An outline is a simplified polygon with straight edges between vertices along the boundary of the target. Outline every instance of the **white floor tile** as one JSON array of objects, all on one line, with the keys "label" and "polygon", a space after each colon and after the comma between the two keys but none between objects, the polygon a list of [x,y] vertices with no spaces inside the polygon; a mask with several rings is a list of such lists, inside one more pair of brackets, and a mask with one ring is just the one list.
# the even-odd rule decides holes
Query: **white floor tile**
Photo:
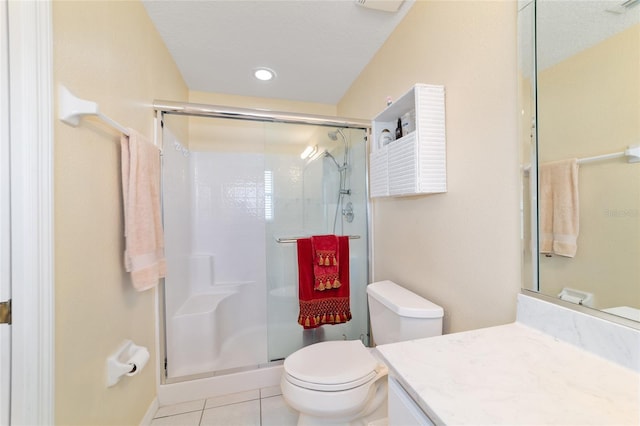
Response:
[{"label": "white floor tile", "polygon": [[275,397],[263,398],[261,401],[261,426],[293,426],[297,425],[298,417],[298,412],[287,405],[282,396],[273,396]]},{"label": "white floor tile", "polygon": [[260,399],[243,402],[204,410],[200,426],[260,426]]},{"label": "white floor tile", "polygon": [[226,395],[210,398],[206,400],[205,409],[213,408],[236,403],[260,399],[260,393],[258,389],[254,390]]},{"label": "white floor tile", "polygon": [[170,416],[174,415],[203,410],[205,402],[204,398],[203,400],[192,401],[178,404],[161,407],[159,408],[154,417],[155,418]]},{"label": "white floor tile", "polygon": [[153,419],[150,426],[199,426],[202,415],[202,410],[193,412],[181,414],[158,418]]}]

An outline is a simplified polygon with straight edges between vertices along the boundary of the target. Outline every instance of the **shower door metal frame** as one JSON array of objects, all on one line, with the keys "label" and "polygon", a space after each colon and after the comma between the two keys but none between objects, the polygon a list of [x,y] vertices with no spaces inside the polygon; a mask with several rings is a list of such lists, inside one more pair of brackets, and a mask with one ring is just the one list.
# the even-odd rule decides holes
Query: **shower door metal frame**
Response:
[{"label": "shower door metal frame", "polygon": [[[163,154],[164,150],[163,125],[164,114],[253,121],[292,124],[300,124],[357,129],[365,130],[365,154],[367,158],[370,152],[371,130],[371,122],[366,120],[309,114],[231,107],[225,106],[178,102],[162,100],[154,100],[153,105],[156,117],[155,132],[155,139]],[[221,372],[208,372],[187,376],[172,378],[167,377],[166,317],[165,312],[165,279],[162,277],[157,293],[157,308],[158,356],[160,379],[161,385],[211,377]],[[367,282],[371,282],[373,275],[373,268],[371,260],[373,256],[373,246],[371,238],[373,233],[371,201],[369,197],[366,206],[367,230],[368,234],[367,243],[368,264]],[[365,184],[368,193],[369,185],[369,163],[365,160]],[[161,171],[161,203],[164,207],[162,197],[164,184]],[[370,332],[370,323],[367,327],[368,335]],[[267,367],[272,362],[266,362]]]},{"label": "shower door metal frame", "polygon": [[282,123],[315,125],[329,127],[336,127],[360,129],[367,131],[371,129],[371,122],[366,120],[318,115],[287,112],[233,107],[192,103],[187,103],[159,100],[155,100],[153,104],[154,110],[161,113],[216,118],[221,118],[253,121]]}]

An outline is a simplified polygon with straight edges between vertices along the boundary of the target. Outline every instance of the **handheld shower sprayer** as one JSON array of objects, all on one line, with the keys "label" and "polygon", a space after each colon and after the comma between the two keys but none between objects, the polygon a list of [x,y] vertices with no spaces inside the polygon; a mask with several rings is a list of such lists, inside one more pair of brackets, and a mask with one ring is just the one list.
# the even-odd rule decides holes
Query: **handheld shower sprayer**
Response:
[{"label": "handheld shower sprayer", "polygon": [[326,157],[331,159],[336,166],[338,170],[338,171],[342,171],[346,169],[347,165],[346,163],[342,165],[340,165],[332,154],[326,150],[325,150],[323,154]]}]

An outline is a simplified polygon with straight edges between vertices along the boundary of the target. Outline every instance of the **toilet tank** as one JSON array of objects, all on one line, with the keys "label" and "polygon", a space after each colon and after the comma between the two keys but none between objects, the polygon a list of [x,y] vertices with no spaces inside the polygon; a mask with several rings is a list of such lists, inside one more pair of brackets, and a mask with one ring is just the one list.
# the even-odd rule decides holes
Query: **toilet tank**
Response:
[{"label": "toilet tank", "polygon": [[443,308],[389,280],[368,284],[367,289],[372,333],[375,344],[383,344],[441,335],[442,330]]}]

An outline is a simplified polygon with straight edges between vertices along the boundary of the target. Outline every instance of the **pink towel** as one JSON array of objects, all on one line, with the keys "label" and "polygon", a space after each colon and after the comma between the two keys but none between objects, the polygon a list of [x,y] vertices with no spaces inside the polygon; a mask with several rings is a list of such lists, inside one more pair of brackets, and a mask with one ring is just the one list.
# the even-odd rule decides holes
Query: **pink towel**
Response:
[{"label": "pink towel", "polygon": [[160,206],[160,154],[158,149],[143,136],[132,129],[128,129],[131,136],[121,135],[122,175],[124,215],[125,243],[124,262],[126,271],[131,273],[131,277],[134,288],[138,291],[144,291],[157,285],[159,278],[164,277],[166,272],[166,264],[164,254],[164,242]]},{"label": "pink towel", "polygon": [[539,216],[540,252],[544,254],[555,254],[573,258],[576,254],[579,229],[578,165],[576,159],[572,159],[542,164],[539,170]]}]

